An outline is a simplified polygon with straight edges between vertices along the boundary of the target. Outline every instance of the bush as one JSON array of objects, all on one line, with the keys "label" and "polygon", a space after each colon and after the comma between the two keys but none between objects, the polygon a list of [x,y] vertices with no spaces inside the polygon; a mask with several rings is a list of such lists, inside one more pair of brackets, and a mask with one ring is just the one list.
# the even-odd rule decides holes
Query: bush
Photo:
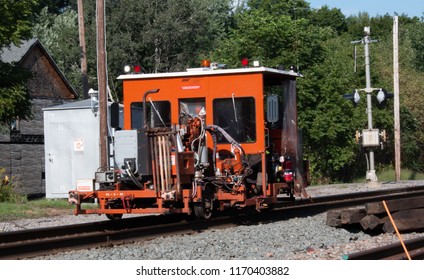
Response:
[{"label": "bush", "polygon": [[4,202],[21,203],[27,201],[26,196],[20,194],[15,191],[14,190],[15,185],[14,184],[10,178],[6,175],[4,175],[5,171],[4,169],[0,169],[0,176],[1,180],[0,189],[0,202]]}]

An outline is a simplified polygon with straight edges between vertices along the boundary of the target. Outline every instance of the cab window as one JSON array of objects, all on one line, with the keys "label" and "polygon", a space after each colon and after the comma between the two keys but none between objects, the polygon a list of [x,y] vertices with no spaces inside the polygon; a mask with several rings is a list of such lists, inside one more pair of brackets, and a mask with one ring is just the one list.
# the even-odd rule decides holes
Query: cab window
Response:
[{"label": "cab window", "polygon": [[[148,101],[146,103],[147,119],[147,123],[148,127],[171,127],[171,106],[169,101],[156,101],[152,102]],[[144,123],[143,102],[135,102],[131,104],[131,129],[144,129]]]},{"label": "cab window", "polygon": [[[225,130],[235,140],[240,143],[256,142],[256,124],[255,103],[255,99],[252,97],[244,97],[242,98],[231,98],[215,99],[213,102],[213,108],[214,124],[219,126]],[[227,139],[220,134],[219,134],[218,139],[218,143],[228,143]]]},{"label": "cab window", "polygon": [[187,124],[188,119],[192,117],[196,117],[202,114],[206,113],[205,110],[205,98],[187,98],[183,99],[179,99],[179,110],[180,114],[179,121],[180,124]]}]

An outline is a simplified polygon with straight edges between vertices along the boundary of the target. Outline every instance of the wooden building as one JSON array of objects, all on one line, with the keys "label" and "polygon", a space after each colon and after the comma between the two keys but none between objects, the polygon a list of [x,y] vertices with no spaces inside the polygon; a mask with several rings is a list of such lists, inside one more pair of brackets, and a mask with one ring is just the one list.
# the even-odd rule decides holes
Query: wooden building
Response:
[{"label": "wooden building", "polygon": [[17,184],[16,190],[23,194],[32,195],[36,195],[45,194],[44,132],[43,123],[43,108],[49,107],[65,103],[77,99],[78,95],[74,89],[57,66],[51,56],[38,39],[32,39],[21,43],[20,47],[14,46],[1,50],[0,55],[2,62],[18,65],[28,70],[32,73],[32,78],[28,81],[27,85],[32,101],[33,119],[29,121],[21,121],[17,120],[13,127],[7,132],[0,134],[0,167],[5,169],[5,174],[12,178]]}]

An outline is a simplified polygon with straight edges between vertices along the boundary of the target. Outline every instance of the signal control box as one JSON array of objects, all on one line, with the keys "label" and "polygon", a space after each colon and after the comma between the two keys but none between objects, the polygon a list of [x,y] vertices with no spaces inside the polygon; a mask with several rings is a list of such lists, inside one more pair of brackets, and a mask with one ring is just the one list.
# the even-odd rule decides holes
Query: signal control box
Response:
[{"label": "signal control box", "polygon": [[362,131],[362,146],[365,147],[376,147],[380,146],[380,136],[379,129],[366,129]]}]

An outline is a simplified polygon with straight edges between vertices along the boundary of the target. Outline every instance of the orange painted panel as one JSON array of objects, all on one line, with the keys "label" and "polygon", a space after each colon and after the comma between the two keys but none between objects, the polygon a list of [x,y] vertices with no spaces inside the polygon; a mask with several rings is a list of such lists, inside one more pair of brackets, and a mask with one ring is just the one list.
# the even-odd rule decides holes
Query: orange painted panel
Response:
[{"label": "orange painted panel", "polygon": [[[123,80],[125,114],[124,125],[125,130],[131,128],[130,110],[132,102],[142,102],[143,96],[146,91],[154,89],[159,89],[158,93],[148,95],[147,100],[151,99],[152,101],[167,100],[171,102],[171,122],[177,124],[179,119],[179,99],[188,98],[206,98],[206,125],[213,124],[213,100],[217,98],[230,98],[234,95],[235,98],[244,97],[252,97],[255,99],[256,117],[256,142],[252,143],[242,143],[246,153],[252,153],[263,152],[265,148],[264,131],[264,108],[263,85],[263,73],[247,73],[239,74],[211,75],[199,76],[152,78],[145,79]],[[229,144],[221,144],[219,148],[227,146],[229,149]]]}]

